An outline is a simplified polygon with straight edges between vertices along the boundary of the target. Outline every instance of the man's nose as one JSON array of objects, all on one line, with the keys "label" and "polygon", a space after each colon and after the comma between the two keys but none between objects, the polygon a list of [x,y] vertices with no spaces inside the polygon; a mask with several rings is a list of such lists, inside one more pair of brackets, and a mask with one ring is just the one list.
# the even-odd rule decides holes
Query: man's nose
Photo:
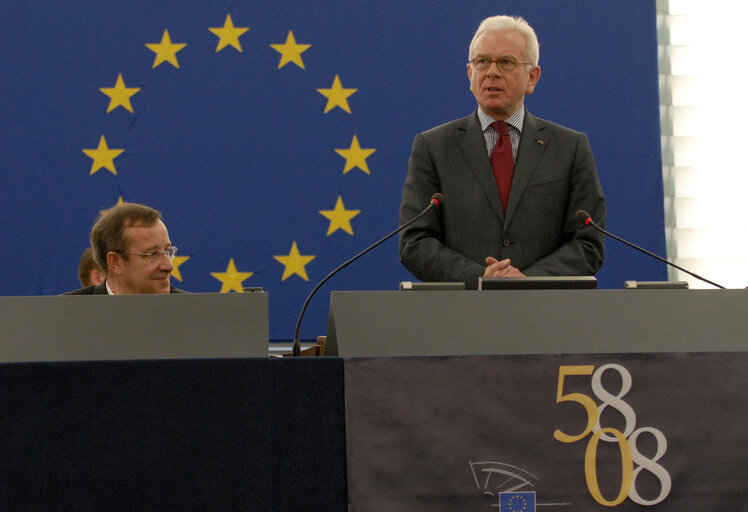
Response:
[{"label": "man's nose", "polygon": [[499,66],[497,61],[496,60],[492,60],[486,72],[487,75],[497,76],[501,76],[502,71]]},{"label": "man's nose", "polygon": [[173,264],[171,258],[167,255],[169,254],[163,254],[160,259],[159,264],[159,269],[170,272],[174,269]]}]

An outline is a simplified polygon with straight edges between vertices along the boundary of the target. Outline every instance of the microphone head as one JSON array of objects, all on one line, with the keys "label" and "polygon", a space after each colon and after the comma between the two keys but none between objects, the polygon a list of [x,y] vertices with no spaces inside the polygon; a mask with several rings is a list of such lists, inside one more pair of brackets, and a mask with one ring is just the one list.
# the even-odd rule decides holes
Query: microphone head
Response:
[{"label": "microphone head", "polygon": [[439,193],[435,193],[432,197],[430,203],[434,206],[441,206],[444,202],[444,198],[443,194]]},{"label": "microphone head", "polygon": [[591,217],[587,212],[583,210],[580,210],[576,212],[576,219],[580,222],[586,225],[590,222],[591,222]]}]

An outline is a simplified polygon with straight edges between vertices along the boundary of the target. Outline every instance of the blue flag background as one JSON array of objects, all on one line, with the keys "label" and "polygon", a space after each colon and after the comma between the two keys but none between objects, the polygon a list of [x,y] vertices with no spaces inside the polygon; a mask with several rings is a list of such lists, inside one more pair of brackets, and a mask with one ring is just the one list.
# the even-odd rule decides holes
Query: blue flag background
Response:
[{"label": "blue flag background", "polygon": [[[180,257],[172,284],[192,292],[231,292],[257,285],[269,292],[271,340],[290,340],[302,302],[315,284],[336,266],[397,227],[400,192],[414,135],[429,128],[470,113],[476,107],[466,77],[467,47],[478,24],[486,16],[503,13],[524,16],[539,34],[542,77],[525,105],[534,114],[588,133],[608,203],[608,229],[658,253],[665,252],[660,147],[655,6],[653,2],[575,0],[379,2],[151,1],[50,2],[10,0],[0,5],[4,28],[0,33],[0,110],[4,118],[0,131],[0,295],[55,295],[78,287],[77,264],[97,214],[121,200],[144,203],[161,211]],[[312,301],[300,334],[307,339],[325,333],[330,289],[396,289],[400,281],[413,279],[398,262],[396,240],[391,240],[333,278]],[[598,287],[621,288],[625,279],[665,280],[665,267],[610,240]]]},{"label": "blue flag background", "polygon": [[499,510],[502,512],[535,512],[536,508],[536,499],[535,492],[503,492],[499,494]]}]

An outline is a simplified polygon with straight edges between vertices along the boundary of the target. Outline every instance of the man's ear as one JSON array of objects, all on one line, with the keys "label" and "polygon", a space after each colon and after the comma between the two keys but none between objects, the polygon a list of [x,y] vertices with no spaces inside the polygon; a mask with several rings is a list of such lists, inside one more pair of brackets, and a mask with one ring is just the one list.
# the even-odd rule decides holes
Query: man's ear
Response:
[{"label": "man's ear", "polygon": [[107,271],[116,274],[121,274],[123,271],[124,264],[124,259],[122,255],[113,251],[111,251],[106,254],[107,266]]},{"label": "man's ear", "polygon": [[529,75],[529,79],[526,87],[525,94],[532,94],[533,91],[538,82],[540,77],[541,71],[539,66],[535,66],[531,71]]},{"label": "man's ear", "polygon": [[106,277],[105,273],[101,270],[97,268],[91,270],[90,277],[92,284],[97,285],[103,282],[106,278]]}]

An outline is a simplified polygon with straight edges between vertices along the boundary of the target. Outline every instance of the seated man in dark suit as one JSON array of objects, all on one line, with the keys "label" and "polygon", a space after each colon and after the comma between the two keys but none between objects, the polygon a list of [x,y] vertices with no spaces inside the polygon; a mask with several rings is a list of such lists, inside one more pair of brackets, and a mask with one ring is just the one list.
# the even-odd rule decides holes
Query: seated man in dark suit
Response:
[{"label": "seated man in dark suit", "polygon": [[436,127],[415,137],[403,190],[400,214],[400,225],[416,216],[428,203],[434,193],[441,192],[445,198],[442,208],[424,216],[400,235],[400,258],[405,267],[418,278],[425,281],[463,281],[469,289],[476,289],[479,276],[517,276],[594,275],[603,264],[604,235],[576,220],[577,210],[587,210],[598,225],[604,226],[606,215],[605,202],[588,139],[584,134],[533,116],[524,108],[524,95],[532,93],[540,77],[539,45],[534,31],[523,18],[496,16],[482,21],[470,45],[467,73],[478,107],[470,116]]},{"label": "seated man in dark suit", "polygon": [[106,279],[102,283],[66,293],[72,295],[99,295],[169,293],[179,293],[183,291],[170,286],[170,275],[173,269],[172,260],[176,253],[177,247],[171,245],[167,229],[162,220],[160,212],[144,205],[133,203],[123,203],[101,213],[91,230],[90,237],[94,259],[104,271]]}]

